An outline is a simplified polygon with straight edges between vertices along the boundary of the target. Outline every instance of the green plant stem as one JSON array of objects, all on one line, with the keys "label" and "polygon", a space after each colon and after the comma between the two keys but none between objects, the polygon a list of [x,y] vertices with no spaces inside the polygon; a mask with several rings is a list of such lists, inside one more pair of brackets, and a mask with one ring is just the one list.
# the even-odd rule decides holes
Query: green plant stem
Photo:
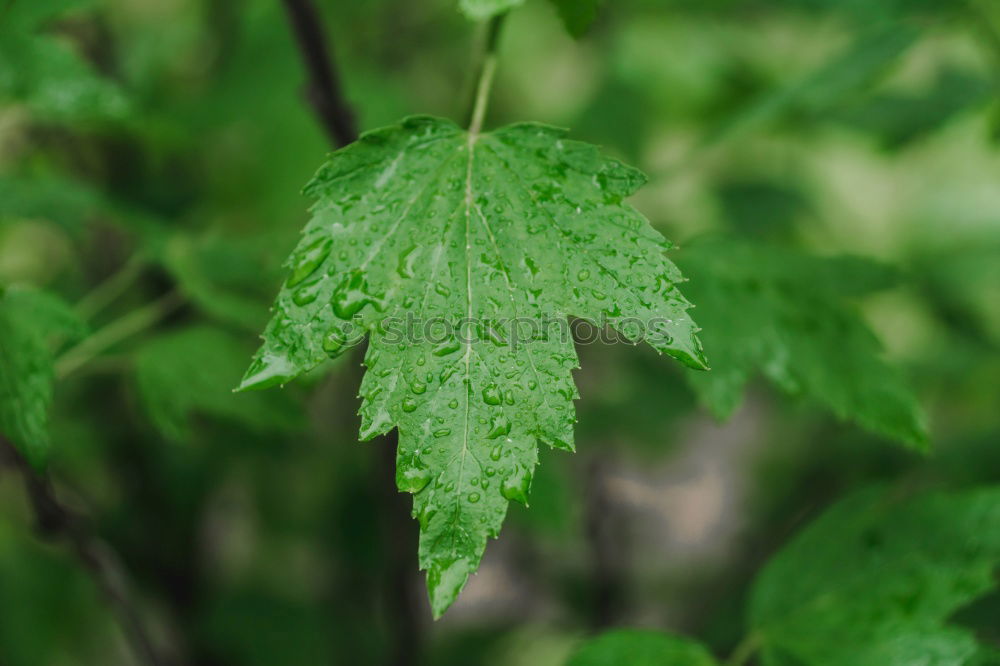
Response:
[{"label": "green plant stem", "polygon": [[150,327],[172,312],[183,303],[183,298],[179,292],[173,291],[164,296],[117,319],[87,338],[58,358],[55,365],[56,376],[60,379],[64,378],[105,350],[121,341]]},{"label": "green plant stem", "polygon": [[487,33],[484,52],[479,70],[475,95],[470,109],[468,126],[470,135],[475,136],[481,132],[485,117],[497,65],[497,53],[501,29],[507,14],[501,14],[491,19],[487,27]]},{"label": "green plant stem", "polygon": [[90,319],[106,307],[128,289],[142,273],[145,264],[133,256],[117,271],[102,282],[89,292],[76,304],[75,308],[80,317],[85,320]]},{"label": "green plant stem", "polygon": [[744,637],[736,646],[730,656],[725,662],[725,666],[742,666],[747,663],[752,656],[759,650],[761,642],[760,634],[752,633]]}]

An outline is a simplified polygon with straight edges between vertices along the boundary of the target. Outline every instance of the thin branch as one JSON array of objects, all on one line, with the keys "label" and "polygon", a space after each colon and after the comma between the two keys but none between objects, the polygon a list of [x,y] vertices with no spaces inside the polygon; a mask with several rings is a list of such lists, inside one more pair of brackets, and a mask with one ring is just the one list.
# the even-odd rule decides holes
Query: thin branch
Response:
[{"label": "thin branch", "polygon": [[357,140],[358,133],[353,112],[344,97],[340,81],[324,31],[321,17],[312,0],[282,0],[297,41],[300,53],[309,75],[310,81],[306,90],[308,99],[333,144],[339,148]]},{"label": "thin branch", "polygon": [[732,653],[725,663],[725,666],[744,666],[759,649],[761,641],[758,634],[752,633],[745,636],[734,649]]},{"label": "thin branch", "polygon": [[129,578],[115,551],[92,531],[88,521],[62,504],[58,499],[48,478],[38,475],[10,442],[0,436],[0,453],[18,469],[23,479],[26,493],[34,518],[37,533],[45,540],[66,540],[76,558],[97,584],[121,627],[138,663],[150,666],[166,666],[167,662],[156,650],[131,592]]},{"label": "thin branch", "polygon": [[483,125],[497,65],[497,54],[501,29],[507,14],[501,14],[492,18],[487,27],[487,32],[484,49],[477,78],[477,84],[474,98],[470,107],[468,127],[470,135],[475,136],[479,134]]},{"label": "thin branch", "polygon": [[420,597],[420,585],[416,575],[417,540],[418,536],[417,524],[410,516],[412,500],[407,494],[399,492],[396,482],[396,453],[398,446],[398,432],[394,429],[379,442],[379,459],[374,463],[383,515],[380,521],[384,548],[387,554],[382,593],[386,609],[385,617],[392,637],[387,656],[386,666],[413,666],[420,663],[423,643],[423,633],[420,619],[424,610]]},{"label": "thin branch", "polygon": [[137,278],[141,276],[144,266],[143,261],[133,257],[126,262],[121,268],[102,282],[77,302],[75,308],[80,317],[85,320],[90,319],[113,302],[134,283]]},{"label": "thin branch", "polygon": [[609,460],[606,452],[593,457],[587,465],[586,476],[586,500],[583,514],[588,557],[590,561],[590,581],[593,597],[592,602],[591,625],[594,630],[603,630],[615,625],[620,618],[626,606],[625,590],[627,586],[624,565],[628,558],[628,541],[623,536],[623,525],[625,518],[615,507],[614,502],[608,491]]},{"label": "thin branch", "polygon": [[57,377],[61,379],[70,374],[102,352],[119,342],[156,324],[164,317],[176,310],[184,301],[180,293],[173,291],[153,302],[130,312],[89,336],[76,346],[70,349],[57,359],[55,368]]},{"label": "thin branch", "polygon": [[[382,509],[381,526],[388,558],[384,590],[391,641],[388,647],[388,666],[411,666],[419,662],[423,642],[420,618],[421,606],[417,597],[413,561],[416,526],[410,518],[409,499],[398,491],[395,480],[395,460],[399,435],[394,431],[378,439],[382,452],[376,464]],[[327,39],[316,11],[310,0],[283,0],[298,41],[300,50],[312,78],[310,97],[314,111],[324,125],[335,147],[353,142],[357,137],[353,113],[342,94],[336,70],[326,48]],[[362,372],[360,363],[347,377],[345,381],[360,384]]]}]

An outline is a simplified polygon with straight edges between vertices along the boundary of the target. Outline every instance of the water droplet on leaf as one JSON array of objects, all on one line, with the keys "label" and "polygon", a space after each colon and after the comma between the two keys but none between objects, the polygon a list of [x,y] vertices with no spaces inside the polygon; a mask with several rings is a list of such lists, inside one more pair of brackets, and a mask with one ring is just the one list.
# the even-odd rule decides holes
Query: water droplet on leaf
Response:
[{"label": "water droplet on leaf", "polygon": [[501,396],[499,388],[495,384],[491,384],[482,390],[482,396],[485,403],[489,405],[501,405]]},{"label": "water droplet on leaf", "polygon": [[299,284],[311,275],[329,255],[333,240],[329,238],[322,238],[317,240],[298,253],[295,259],[295,265],[292,274],[288,279],[286,283],[288,287],[293,287]]}]

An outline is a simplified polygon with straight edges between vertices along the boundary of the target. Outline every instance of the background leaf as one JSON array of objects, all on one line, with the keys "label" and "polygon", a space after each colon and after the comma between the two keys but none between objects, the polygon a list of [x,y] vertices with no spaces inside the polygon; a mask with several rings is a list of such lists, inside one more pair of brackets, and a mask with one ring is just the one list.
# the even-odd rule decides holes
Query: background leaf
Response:
[{"label": "background leaf", "polygon": [[103,208],[103,202],[99,193],[72,179],[47,176],[12,176],[0,176],[0,225],[8,221],[22,219],[38,219],[50,221],[76,236],[81,234],[84,226],[97,211]]},{"label": "background leaf", "polygon": [[235,394],[230,390],[241,374],[245,361],[245,352],[239,339],[221,329],[198,326],[160,336],[144,343],[136,353],[135,366],[137,387],[150,419],[166,438],[178,441],[190,440],[191,422],[196,415],[207,416],[234,422],[250,429],[268,431],[294,430],[303,426],[303,418],[295,400],[286,394],[270,397],[259,394]]},{"label": "background leaf", "polygon": [[44,466],[49,455],[50,443],[48,415],[52,400],[54,377],[52,344],[82,336],[84,327],[70,308],[56,297],[40,291],[16,289],[6,289],[0,298],[0,408],[0,432],[9,438],[31,464],[39,468]]},{"label": "background leaf", "polygon": [[266,252],[262,252],[262,243],[234,237],[200,237],[183,233],[175,233],[166,237],[154,253],[158,260],[170,273],[186,297],[207,314],[222,323],[236,325],[249,330],[259,330],[267,320],[266,310],[262,311],[261,305],[266,303],[267,295],[279,278],[273,264],[268,265]]},{"label": "background leaf", "polygon": [[843,104],[844,100],[863,91],[883,77],[887,72],[917,40],[920,34],[916,28],[906,24],[878,22],[857,37],[856,41],[815,70],[788,84],[770,91],[751,102],[741,111],[731,115],[718,127],[706,135],[706,144],[741,135],[780,119],[795,115],[810,116],[819,114]]},{"label": "background leaf", "polygon": [[51,35],[39,33],[53,18],[68,8],[85,4],[67,1],[34,0],[30,2],[8,2],[0,16],[0,97],[22,102],[40,118],[57,121],[84,121],[123,118],[128,110],[128,100],[117,85],[99,75],[75,53],[67,43]]},{"label": "background leaf", "polygon": [[575,37],[579,37],[584,34],[596,18],[602,0],[552,0],[569,33]]},{"label": "background leaf", "polygon": [[821,258],[733,239],[707,238],[689,245],[679,257],[680,266],[692,278],[687,290],[698,307],[699,320],[705,328],[702,337],[711,355],[713,369],[708,373],[688,373],[688,379],[702,401],[721,419],[731,415],[741,402],[745,385],[754,372],[760,372],[785,392],[811,397],[830,409],[840,419],[850,419],[875,432],[916,447],[925,446],[927,434],[923,416],[914,395],[897,370],[885,362],[880,344],[848,300],[891,285],[895,274],[884,266],[858,258]]},{"label": "background leaf", "polygon": [[884,489],[864,490],[837,504],[799,535],[768,563],[754,584],[750,616],[752,627],[762,641],[765,666],[798,663],[804,666],[909,666],[916,663],[938,666],[967,664],[979,650],[972,633],[947,622],[957,609],[995,588],[1000,552],[1000,489],[991,488],[950,494],[939,493],[910,498]]},{"label": "background leaf", "polygon": [[577,649],[567,662],[566,666],[670,666],[712,666],[717,663],[705,648],[691,640],[670,636],[656,631],[631,629],[618,629],[603,634],[587,641]]}]

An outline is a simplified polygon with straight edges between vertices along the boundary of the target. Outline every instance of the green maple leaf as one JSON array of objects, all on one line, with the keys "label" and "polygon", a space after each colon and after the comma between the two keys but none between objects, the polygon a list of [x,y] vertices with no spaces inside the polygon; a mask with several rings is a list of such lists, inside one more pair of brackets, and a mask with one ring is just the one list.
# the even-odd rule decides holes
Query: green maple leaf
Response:
[{"label": "green maple leaf", "polygon": [[881,345],[848,299],[892,285],[894,273],[882,265],[856,257],[823,258],[731,238],[705,238],[688,245],[677,261],[692,281],[688,293],[699,306],[699,320],[705,327],[704,342],[714,352],[712,373],[688,373],[688,379],[700,399],[720,418],[727,418],[740,404],[746,383],[758,371],[787,393],[804,395],[826,406],[840,418],[853,420],[867,429],[920,449],[927,444],[925,419],[915,395],[898,370],[884,360]]},{"label": "green maple leaf", "polygon": [[469,18],[475,20],[483,20],[508,11],[513,8],[523,4],[524,0],[459,0],[459,9]]},{"label": "green maple leaf", "polygon": [[955,611],[997,587],[996,571],[1000,563],[1000,488],[989,488],[952,494],[934,494],[913,498],[883,489],[868,489],[838,503],[777,554],[759,575],[752,592],[750,618],[753,631],[762,647],[765,666],[776,666],[793,663],[806,666],[960,666],[970,663],[980,649],[972,632],[947,622]]},{"label": "green maple leaf", "polygon": [[48,411],[53,397],[54,371],[51,343],[53,338],[71,339],[81,336],[85,328],[68,306],[55,297],[40,291],[16,289],[8,289],[0,297],[0,432],[9,439],[33,466],[40,469],[46,462],[50,447],[48,424]]},{"label": "green maple leaf", "polygon": [[285,383],[359,340],[359,332],[371,335],[361,393],[362,439],[369,439],[398,427],[397,485],[414,496],[414,513],[421,525],[419,565],[426,570],[434,615],[443,614],[477,566],[488,538],[497,536],[510,499],[526,503],[539,442],[572,451],[575,389],[570,372],[579,365],[566,317],[570,315],[610,325],[695,368],[706,367],[685,300],[675,286],[682,276],[662,254],[670,245],[624,200],[646,181],[641,173],[599,153],[595,147],[566,139],[563,131],[538,124],[516,124],[488,134],[470,134],[445,119],[415,117],[363,136],[358,142],[333,154],[305,190],[319,201],[289,264],[292,273],[279,295],[261,347],[240,388],[261,388]]},{"label": "green maple leaf", "polygon": [[668,635],[657,631],[633,629],[619,629],[607,632],[580,645],[566,663],[566,666],[714,666],[718,663],[704,647],[693,641]]},{"label": "green maple leaf", "polygon": [[579,37],[584,34],[596,18],[602,0],[551,0],[555,6],[568,32],[575,37]]}]

